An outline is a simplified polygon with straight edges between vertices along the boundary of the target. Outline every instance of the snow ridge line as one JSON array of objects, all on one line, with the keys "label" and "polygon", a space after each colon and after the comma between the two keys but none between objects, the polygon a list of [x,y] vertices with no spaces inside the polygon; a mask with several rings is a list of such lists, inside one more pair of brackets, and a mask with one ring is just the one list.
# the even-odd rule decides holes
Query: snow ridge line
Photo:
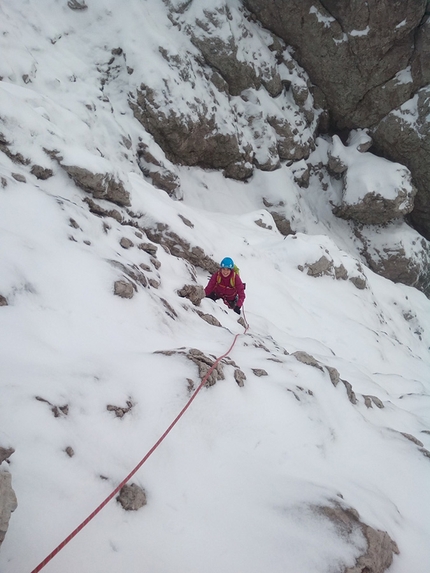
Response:
[{"label": "snow ridge line", "polygon": [[245,317],[244,309],[243,308],[244,322],[244,332],[235,335],[232,343],[226,352],[215,360],[213,364],[203,378],[201,382],[183,408],[161,436],[136,466],[123,480],[87,518],[83,521],[41,562],[30,573],[37,573],[43,569],[77,534],[96,516],[136,473],[164,440],[186,411],[188,409],[207,380],[220,361],[228,355],[234,347],[239,336],[248,332],[249,325]]}]

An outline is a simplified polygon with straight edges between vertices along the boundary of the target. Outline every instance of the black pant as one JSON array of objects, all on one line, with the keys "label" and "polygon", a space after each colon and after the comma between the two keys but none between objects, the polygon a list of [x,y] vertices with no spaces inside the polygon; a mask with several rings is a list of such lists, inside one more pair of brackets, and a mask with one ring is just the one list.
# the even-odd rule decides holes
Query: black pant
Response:
[{"label": "black pant", "polygon": [[[236,305],[238,299],[238,295],[236,295],[234,299],[231,300],[223,299],[230,308],[234,308]],[[206,295],[206,298],[209,298],[215,301],[223,297],[220,296],[215,294],[216,293],[212,293],[208,295]]]}]

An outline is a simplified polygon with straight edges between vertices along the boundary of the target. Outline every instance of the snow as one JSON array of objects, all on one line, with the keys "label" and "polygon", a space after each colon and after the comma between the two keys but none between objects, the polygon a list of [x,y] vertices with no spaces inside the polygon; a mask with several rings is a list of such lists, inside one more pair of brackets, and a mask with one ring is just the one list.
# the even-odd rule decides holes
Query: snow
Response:
[{"label": "snow", "polygon": [[411,65],[410,67],[409,65],[408,67],[403,70],[402,70],[396,74],[395,78],[399,84],[406,84],[411,83],[413,82]]},{"label": "snow", "polygon": [[336,21],[332,16],[329,16],[321,13],[316,6],[311,6],[311,7],[309,11],[310,14],[315,14],[319,23],[323,23],[324,27],[328,28],[329,27],[330,27],[332,23]]},{"label": "snow", "polygon": [[[287,572],[328,573],[353,564],[366,545],[358,529],[345,538],[315,508],[336,503],[357,509],[363,522],[387,532],[400,547],[389,573],[429,572],[429,462],[417,446],[400,433],[412,434],[430,450],[429,368],[430,364],[430,301],[418,290],[385,280],[364,267],[348,222],[333,217],[328,202],[338,197],[335,182],[324,192],[314,179],[305,191],[295,184],[293,174],[304,166],[300,163],[269,173],[257,171],[248,184],[224,179],[220,173],[178,166],[184,200],[176,202],[144,180],[133,156],[121,139],[151,141],[125,104],[124,94],[135,89],[146,79],[161,83],[164,73],[173,87],[175,78],[157,46],[185,56],[194,49],[170,22],[162,2],[130,0],[126,11],[119,0],[91,0],[87,11],[75,12],[53,0],[1,5],[0,50],[8,55],[0,63],[0,130],[11,144],[10,150],[54,170],[54,177],[41,182],[29,173],[30,166],[17,164],[0,152],[0,292],[9,302],[0,309],[1,417],[0,446],[17,450],[0,470],[11,472],[18,503],[0,551],[1,573],[30,572],[109,495],[150,449],[189,400],[188,378],[199,384],[196,366],[179,353],[168,356],[156,351],[196,348],[209,355],[220,356],[231,346],[234,334],[244,332],[235,315],[213,301],[203,299],[200,310],[214,315],[223,326],[209,326],[176,291],[192,281],[193,270],[204,287],[209,275],[158,247],[159,270],[151,265],[150,255],[135,247],[139,242],[133,227],[92,215],[83,200],[86,196],[42,150],[58,149],[66,161],[96,171],[119,173],[128,181],[132,209],[142,226],[161,223],[217,261],[231,255],[247,285],[245,310],[250,332],[240,335],[230,357],[247,376],[243,389],[235,383],[233,366],[224,365],[225,379],[199,393],[189,410],[132,480],[146,489],[149,503],[137,512],[125,512],[114,499],[44,568],[44,572],[90,573],[188,573]],[[355,149],[364,136],[359,132],[337,150],[348,159],[353,201],[377,181],[388,197],[400,179],[399,166]],[[152,267],[146,274],[160,281],[160,289],[139,287],[131,301],[113,296],[113,283],[124,275],[111,261]],[[313,278],[297,269],[324,256],[368,282],[366,290],[328,276]],[[133,75],[124,66],[101,87],[111,49],[122,46]],[[290,217],[298,234],[283,238],[262,198]],[[377,250],[392,234],[409,244],[405,224],[395,223],[383,237],[375,231],[371,237]],[[335,367],[357,394],[357,404],[350,403],[343,383],[334,387],[324,366]],[[197,78],[194,90],[171,92],[174,105],[181,106],[192,92],[205,100],[205,81]],[[300,363],[291,353],[305,350],[323,365],[322,370]],[[109,404],[124,406],[129,399],[134,408],[120,420],[105,408]],[[366,408],[363,395],[377,396],[385,408]],[[49,404],[35,397],[69,408],[68,414],[54,417]],[[329,143],[320,139],[311,160],[327,154]],[[269,114],[269,98],[258,92],[259,105]],[[124,235],[136,245],[126,251],[118,243]],[[176,311],[176,319],[166,314],[162,298]],[[15,180],[11,173],[25,175],[27,184]],[[268,376],[256,377],[254,369],[264,369]],[[65,448],[72,447],[76,455],[68,457]],[[99,200],[106,209],[117,207]],[[187,227],[179,215],[193,223]]]},{"label": "snow", "polygon": [[347,33],[351,36],[356,37],[368,36],[367,35],[369,34],[370,30],[370,26],[368,25],[365,29],[361,30],[353,30]]}]

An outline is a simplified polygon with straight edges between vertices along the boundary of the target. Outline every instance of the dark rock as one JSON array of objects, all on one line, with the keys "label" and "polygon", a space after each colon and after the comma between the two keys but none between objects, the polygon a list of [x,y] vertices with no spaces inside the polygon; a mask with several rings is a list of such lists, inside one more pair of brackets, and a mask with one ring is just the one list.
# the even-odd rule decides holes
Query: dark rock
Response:
[{"label": "dark rock", "polygon": [[12,176],[15,180],[19,182],[26,183],[26,177],[24,175],[17,173],[11,173]]},{"label": "dark rock", "polygon": [[403,243],[395,243],[381,249],[370,249],[365,245],[362,253],[365,258],[368,265],[374,272],[396,283],[400,283],[417,288],[430,298],[430,243],[424,240],[418,238],[412,246],[415,252],[413,255],[407,255]]},{"label": "dark rock", "polygon": [[203,287],[199,285],[184,285],[181,289],[176,292],[181,297],[189,299],[194,305],[199,306],[201,302],[201,300],[205,297],[205,293]]},{"label": "dark rock", "polygon": [[85,191],[91,193],[94,198],[107,200],[122,206],[130,206],[130,196],[128,192],[121,181],[116,180],[112,174],[106,173],[94,173],[82,167],[64,164],[60,162],[61,166],[75,183],[79,187]]},{"label": "dark rock", "polygon": [[145,490],[136,484],[132,484],[128,485],[127,483],[120,491],[120,495],[115,499],[120,503],[124,510],[131,511],[136,511],[142,507],[147,504],[147,498]]},{"label": "dark rock", "polygon": [[[419,47],[415,45],[414,37],[421,23],[426,7],[426,0],[408,0],[396,3],[356,1],[352,2],[340,2],[336,0],[293,0],[281,3],[276,0],[244,0],[245,6],[252,11],[264,26],[276,34],[295,49],[295,58],[308,73],[312,81],[324,94],[334,122],[340,128],[368,127],[383,117],[391,110],[409,99],[414,91],[429,82],[427,60],[427,33],[423,30]],[[413,60],[411,81],[401,81],[395,75],[410,65]]]},{"label": "dark rock", "polygon": [[106,409],[111,412],[114,412],[115,416],[121,418],[126,414],[131,411],[131,410],[134,405],[132,401],[131,400],[127,400],[126,402],[126,406],[123,407],[107,404]]},{"label": "dark rock", "polygon": [[131,240],[126,237],[122,237],[120,241],[120,246],[125,249],[129,249],[133,247],[134,245],[134,244]]},{"label": "dark rock", "polygon": [[204,321],[213,326],[222,327],[222,325],[213,315],[196,310],[196,311],[200,318],[202,318]]},{"label": "dark rock", "polygon": [[268,374],[266,370],[262,369],[252,369],[253,374],[258,377],[267,376]]},{"label": "dark rock", "polygon": [[220,132],[217,127],[214,115],[203,105],[196,105],[194,117],[181,115],[171,108],[169,115],[165,115],[160,109],[157,98],[161,96],[149,87],[143,85],[137,92],[135,101],[129,102],[136,118],[154,138],[156,142],[164,151],[168,159],[174,163],[216,169],[224,169],[229,176],[239,175],[244,178],[239,166],[246,172],[245,164],[250,163],[251,155],[242,149],[237,134]]},{"label": "dark rock", "polygon": [[46,180],[51,177],[53,176],[53,170],[49,168],[45,168],[39,165],[33,165],[31,169],[31,172],[37,179],[42,180]]},{"label": "dark rock", "polygon": [[143,173],[146,177],[150,178],[154,186],[167,192],[171,196],[177,196],[180,190],[180,181],[177,175],[158,160],[153,155],[146,144],[140,143],[139,146],[137,155],[138,159],[138,164]]},{"label": "dark rock", "polygon": [[15,449],[13,448],[6,448],[0,447],[0,464],[4,462],[2,461],[8,460],[8,459],[15,451]]},{"label": "dark rock", "polygon": [[363,535],[366,541],[366,552],[361,555],[356,561],[355,566],[344,569],[344,573],[385,573],[389,568],[392,563],[394,554],[399,554],[399,550],[396,544],[386,532],[374,529],[361,521],[358,513],[355,509],[348,507],[342,507],[339,503],[334,502],[333,506],[319,507],[315,508],[318,513],[327,518],[334,524],[340,536],[347,538],[352,538],[358,534]]},{"label": "dark rock", "polygon": [[416,229],[426,238],[430,241],[430,118],[430,87],[426,87],[418,92],[415,100],[387,115],[375,128],[373,132],[375,149],[389,159],[401,163],[409,168],[413,176],[413,180],[418,191],[414,200],[414,206],[410,216],[410,220]]},{"label": "dark rock", "polygon": [[114,294],[123,298],[131,299],[134,296],[135,288],[132,283],[126,280],[119,280],[114,282]]},{"label": "dark rock", "polygon": [[278,230],[282,235],[287,236],[296,233],[292,230],[290,221],[288,220],[282,215],[278,212],[274,211],[271,211],[271,214]]},{"label": "dark rock", "polygon": [[11,484],[11,474],[6,471],[0,471],[0,546],[2,543],[8,529],[11,514],[17,507],[17,499]]},{"label": "dark rock", "polygon": [[83,200],[89,207],[90,212],[97,215],[105,217],[111,217],[121,223],[123,222],[123,217],[119,211],[115,209],[107,210],[102,207],[91,199],[86,196]]},{"label": "dark rock", "polygon": [[69,0],[67,4],[69,8],[73,10],[80,11],[86,10],[89,8],[88,7],[84,0],[79,1],[77,0]]},{"label": "dark rock", "polygon": [[237,368],[237,369],[234,370],[234,377],[239,387],[243,387],[244,385],[244,381],[246,380],[246,376],[243,371]]}]

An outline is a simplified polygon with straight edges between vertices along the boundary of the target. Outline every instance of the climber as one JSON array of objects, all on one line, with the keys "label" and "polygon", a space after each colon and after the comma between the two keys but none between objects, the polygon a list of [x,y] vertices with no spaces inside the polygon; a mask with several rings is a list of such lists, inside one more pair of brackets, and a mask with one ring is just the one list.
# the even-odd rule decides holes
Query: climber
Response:
[{"label": "climber", "polygon": [[205,289],[205,295],[213,300],[217,300],[221,298],[227,306],[232,309],[239,315],[241,312],[241,308],[244,302],[245,296],[245,286],[239,275],[239,270],[235,265],[231,258],[227,257],[221,261],[220,268],[217,272],[212,275]]}]

